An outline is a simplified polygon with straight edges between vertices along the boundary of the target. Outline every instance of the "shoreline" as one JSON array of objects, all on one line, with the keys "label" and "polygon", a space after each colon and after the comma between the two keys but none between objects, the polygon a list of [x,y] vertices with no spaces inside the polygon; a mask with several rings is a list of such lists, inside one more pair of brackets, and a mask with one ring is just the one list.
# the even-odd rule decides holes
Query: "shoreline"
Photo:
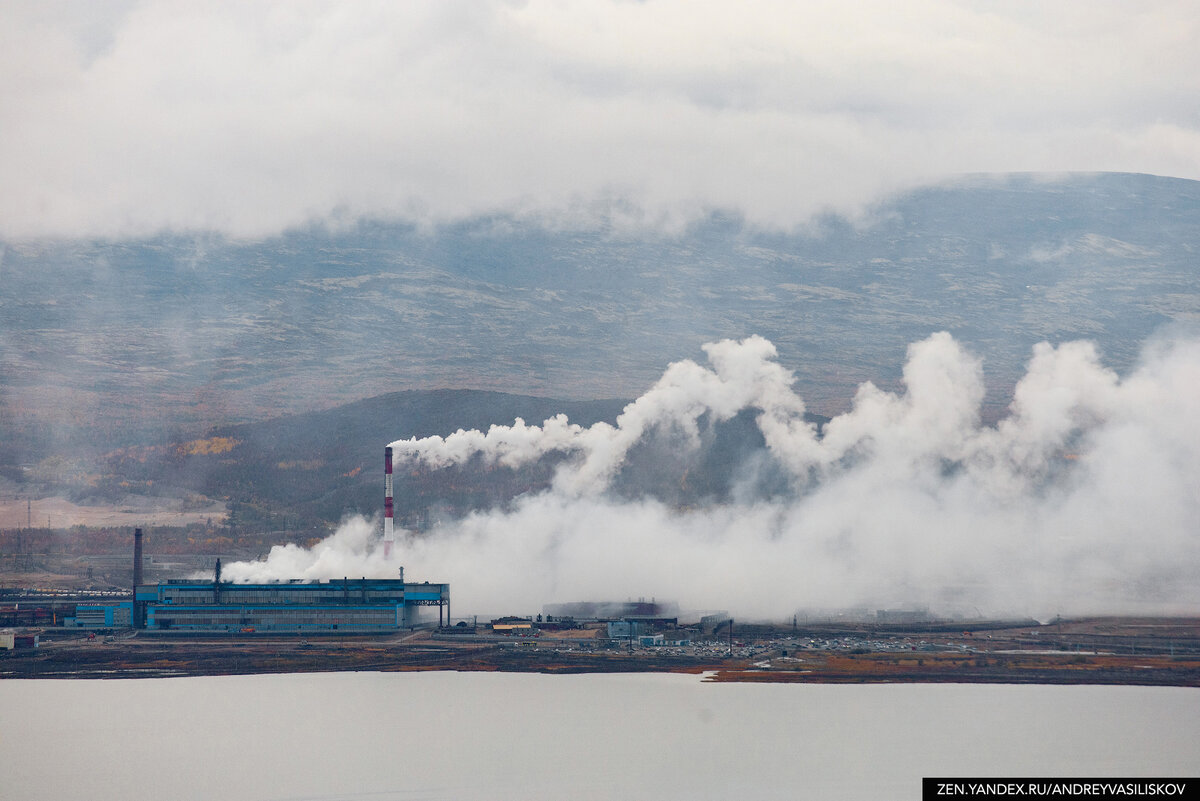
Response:
[{"label": "shoreline", "polygon": [[996,647],[965,650],[951,641],[935,650],[857,649],[853,652],[813,649],[779,649],[752,657],[670,652],[663,649],[570,649],[534,640],[506,642],[453,642],[420,632],[387,638],[323,638],[310,641],[291,637],[169,639],[133,636],[88,639],[80,637],[51,639],[35,650],[0,656],[0,679],[113,679],[363,671],[394,672],[433,671],[542,673],[552,675],[637,672],[709,674],[704,681],[762,683],[962,683],[1163,686],[1200,687],[1200,654],[1082,652],[1010,648],[1002,641]]}]

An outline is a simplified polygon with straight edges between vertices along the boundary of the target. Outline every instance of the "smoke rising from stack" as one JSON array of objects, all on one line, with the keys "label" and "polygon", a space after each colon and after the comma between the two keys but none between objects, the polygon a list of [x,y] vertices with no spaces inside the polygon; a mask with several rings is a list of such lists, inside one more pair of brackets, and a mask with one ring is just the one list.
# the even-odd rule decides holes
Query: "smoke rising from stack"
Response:
[{"label": "smoke rising from stack", "polygon": [[[390,443],[397,460],[438,468],[472,461],[515,468],[555,454],[560,460],[550,489],[521,497],[505,508],[473,513],[421,535],[401,534],[394,561],[454,585],[458,609],[536,611],[546,602],[657,595],[694,608],[725,607],[742,616],[785,616],[800,608],[927,606],[941,612],[1033,615],[1200,611],[1200,528],[1200,341],[1188,338],[1163,339],[1146,346],[1140,366],[1124,378],[1104,367],[1093,344],[1037,345],[1005,418],[995,425],[982,425],[983,364],[944,332],[909,346],[902,392],[886,392],[869,383],[860,386],[850,409],[819,430],[804,418],[805,406],[770,342],[760,337],[706,344],[707,365],[678,361],[612,424],[579,427],[560,415],[537,426],[524,423]],[[770,494],[755,490],[755,469],[735,467],[746,487],[729,500],[678,508],[658,497],[613,491],[633,451],[666,431],[685,453],[702,447],[705,427],[751,410],[772,469],[786,478],[786,492]],[[265,561],[229,566],[230,579],[391,575],[369,523],[357,517],[314,549],[276,548]]]}]

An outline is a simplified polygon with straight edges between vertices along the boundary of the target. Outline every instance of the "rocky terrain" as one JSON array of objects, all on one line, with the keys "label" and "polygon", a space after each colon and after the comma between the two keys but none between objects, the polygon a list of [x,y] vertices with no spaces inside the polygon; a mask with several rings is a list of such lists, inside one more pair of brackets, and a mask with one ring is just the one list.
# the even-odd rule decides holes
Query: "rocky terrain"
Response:
[{"label": "rocky terrain", "polygon": [[398,390],[457,387],[574,399],[636,397],[674,360],[698,357],[703,342],[759,334],[773,341],[815,413],[841,411],[861,380],[894,385],[908,343],[946,329],[983,357],[998,405],[1037,341],[1096,340],[1113,368],[1127,369],[1148,337],[1171,323],[1195,322],[1200,314],[1200,182],[1139,175],[1104,174],[1057,177],[979,178],[917,191],[883,202],[861,221],[829,217],[792,233],[760,231],[718,214],[680,233],[549,230],[507,219],[479,219],[428,231],[379,221],[340,230],[306,230],[263,241],[241,241],[189,233],[146,240],[9,242],[0,246],[0,462],[21,462],[72,441],[125,445],[201,433],[208,427],[325,408]]},{"label": "rocky terrain", "polygon": [[[336,522],[345,512],[377,510],[379,449],[390,440],[566,413],[577,423],[614,419],[625,401],[576,402],[581,398],[634,398],[672,361],[695,357],[706,340],[762,334],[773,341],[813,413],[843,411],[860,381],[896,388],[907,344],[946,329],[983,359],[989,389],[984,416],[999,416],[1034,342],[1090,338],[1099,344],[1106,365],[1128,371],[1149,338],[1200,321],[1200,182],[1139,175],[1101,174],[967,179],[894,197],[858,221],[829,217],[790,233],[761,231],[717,214],[682,232],[550,230],[506,219],[479,219],[427,231],[380,221],[338,230],[308,229],[261,242],[185,233],[135,241],[45,241],[0,243],[0,493],[8,526],[30,522],[29,501],[55,496],[100,512],[57,521],[120,524],[122,509],[142,514],[148,497],[178,525],[228,514],[233,526],[282,529]],[[458,511],[496,502],[544,482],[546,472],[468,471],[470,480],[403,475],[402,514],[419,516],[435,506]],[[697,489],[670,499],[685,505],[702,492],[720,498],[720,453]],[[652,461],[629,475],[678,486]],[[39,507],[37,524],[55,512]]]}]

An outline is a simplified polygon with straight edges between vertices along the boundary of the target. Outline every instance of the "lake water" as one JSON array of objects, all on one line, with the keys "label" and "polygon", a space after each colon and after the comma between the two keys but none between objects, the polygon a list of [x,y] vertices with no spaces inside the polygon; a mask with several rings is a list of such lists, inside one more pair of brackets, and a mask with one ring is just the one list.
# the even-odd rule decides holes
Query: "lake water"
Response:
[{"label": "lake water", "polygon": [[407,801],[427,799],[918,799],[921,776],[1183,776],[1200,774],[1200,689],[989,685],[790,685],[705,683],[695,676],[652,674],[549,676],[530,674],[424,672],[307,674],[135,680],[0,681],[0,798],[35,799],[198,799],[294,801]]}]

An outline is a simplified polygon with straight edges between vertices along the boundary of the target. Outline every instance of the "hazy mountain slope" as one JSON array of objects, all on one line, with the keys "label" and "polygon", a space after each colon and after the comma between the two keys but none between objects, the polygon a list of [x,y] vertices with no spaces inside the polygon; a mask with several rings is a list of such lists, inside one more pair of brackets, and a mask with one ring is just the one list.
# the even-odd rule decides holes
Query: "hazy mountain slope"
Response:
[{"label": "hazy mountain slope", "polygon": [[[856,224],[830,217],[806,232],[786,234],[756,231],[718,215],[677,235],[554,230],[506,219],[475,220],[429,232],[382,222],[340,232],[306,231],[263,242],[236,242],[203,235],[166,236],[147,241],[8,243],[0,261],[0,455],[10,463],[35,459],[70,442],[108,447],[133,440],[161,443],[193,436],[211,426],[324,408],[393,390],[456,386],[574,398],[637,396],[677,358],[702,358],[698,346],[711,339],[762,334],[777,344],[782,362],[797,372],[799,391],[821,412],[840,410],[861,380],[895,383],[907,344],[943,328],[986,359],[993,403],[1001,403],[1035,341],[1095,338],[1112,367],[1128,368],[1142,341],[1165,325],[1200,318],[1200,182],[1137,175],[1103,174],[1055,178],[974,179],[901,195]],[[384,424],[379,441],[404,432]]]},{"label": "hazy mountain slope", "polygon": [[[510,424],[519,416],[536,423],[561,412],[582,425],[615,420],[625,402],[617,400],[578,402],[491,392],[442,390],[392,393],[327,410],[257,423],[216,428],[202,439],[158,447],[122,449],[104,457],[105,481],[74,491],[86,497],[119,497],[128,485],[163,492],[191,491],[231,501],[233,526],[299,528],[336,521],[348,512],[377,513],[383,506],[383,447],[393,439],[453,431],[461,427],[486,429],[492,424]],[[509,498],[547,479],[547,471],[454,471],[471,474],[468,482],[410,472],[402,468],[397,471],[397,514],[418,524],[429,506],[463,510]]]},{"label": "hazy mountain slope", "polygon": [[[614,422],[626,404],[625,400],[571,401],[491,392],[438,390],[394,393],[314,413],[215,429],[204,439],[161,448],[120,450],[106,457],[107,489],[93,486],[78,491],[86,497],[121,496],[125,484],[141,482],[175,494],[182,490],[230,500],[234,525],[254,527],[265,525],[296,528],[337,520],[351,511],[371,515],[382,509],[384,445],[392,439],[442,434],[464,428],[486,429],[493,424],[511,424],[518,416],[533,424],[560,413],[584,427],[599,421]],[[683,447],[674,431],[662,431],[634,450],[616,483],[618,492],[647,493],[681,506],[730,496],[746,465],[760,462],[766,446],[751,413],[719,423],[702,417],[699,448]],[[425,525],[433,514],[459,514],[504,503],[522,493],[547,487],[557,460],[552,457],[516,470],[474,462],[461,467],[433,469],[396,460],[396,515],[407,525]],[[759,480],[765,492],[772,492],[771,476]],[[809,414],[808,421],[823,425],[825,418]]]}]

